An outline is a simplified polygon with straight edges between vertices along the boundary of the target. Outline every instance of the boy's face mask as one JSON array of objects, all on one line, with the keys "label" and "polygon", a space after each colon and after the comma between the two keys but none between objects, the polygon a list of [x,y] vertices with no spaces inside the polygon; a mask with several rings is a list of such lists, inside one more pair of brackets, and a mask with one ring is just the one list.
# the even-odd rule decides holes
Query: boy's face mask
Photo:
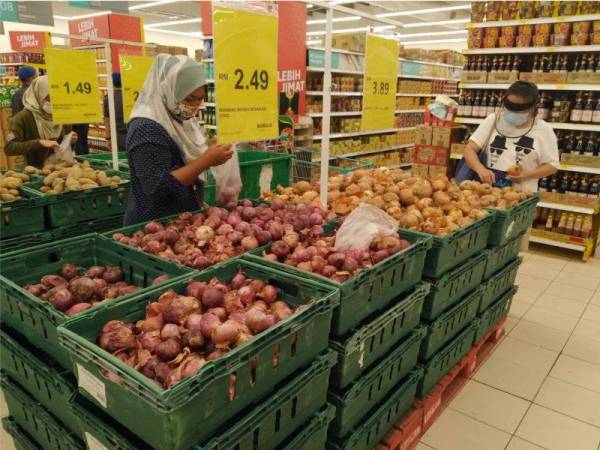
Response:
[{"label": "boy's face mask", "polygon": [[504,109],[501,114],[503,121],[508,125],[517,127],[522,126],[526,124],[530,116],[531,108],[535,106],[535,102],[531,103],[516,103],[511,101],[506,97],[503,102]]}]

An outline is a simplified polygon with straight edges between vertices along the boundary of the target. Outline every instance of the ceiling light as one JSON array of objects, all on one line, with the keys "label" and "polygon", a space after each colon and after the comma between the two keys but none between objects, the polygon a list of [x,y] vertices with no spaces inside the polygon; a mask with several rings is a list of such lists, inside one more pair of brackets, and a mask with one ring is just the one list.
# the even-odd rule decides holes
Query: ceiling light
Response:
[{"label": "ceiling light", "polygon": [[404,23],[404,27],[408,28],[419,27],[431,26],[442,25],[450,25],[454,24],[467,23],[472,20],[469,18],[462,18],[464,19],[459,19],[439,21],[428,22],[412,23]]},{"label": "ceiling light", "polygon": [[101,11],[101,12],[86,14],[84,15],[70,16],[53,15],[54,20],[55,19],[62,20],[76,20],[105,15],[111,14],[111,11]]},{"label": "ceiling light", "polygon": [[407,34],[403,33],[398,33],[397,36],[401,39],[413,37],[435,36],[446,35],[466,34],[468,30],[456,30],[454,31],[444,31],[434,32],[412,33]]},{"label": "ceiling light", "polygon": [[306,45],[315,45],[323,43],[321,39],[317,39],[315,40],[308,40],[306,41]]},{"label": "ceiling light", "polygon": [[[361,17],[357,16],[349,16],[347,17],[342,17],[334,18],[333,17],[332,22],[345,22],[356,21],[361,19]],[[323,24],[324,24],[328,21],[325,19],[316,19],[312,20],[308,20],[307,23],[308,25]]]},{"label": "ceiling light", "polygon": [[157,1],[129,6],[128,10],[137,10],[155,6],[158,6],[166,4],[173,3],[177,2],[179,0],[163,0],[161,1]]},{"label": "ceiling light", "polygon": [[[369,27],[364,27],[343,29],[333,30],[331,34],[355,33],[356,32],[367,32],[372,30],[376,32],[397,28],[393,25],[383,25],[385,26]],[[326,35],[326,31],[310,31],[305,34],[308,36],[321,36]]]},{"label": "ceiling light", "polygon": [[193,37],[202,38],[204,37],[202,33],[200,32],[185,32],[169,30],[158,28],[148,28],[146,25],[143,30],[159,33],[169,34],[189,37]]},{"label": "ceiling light", "polygon": [[455,6],[451,6],[435,8],[424,9],[416,10],[410,10],[394,12],[376,14],[376,17],[382,18],[391,17],[403,16],[408,15],[412,15],[425,14],[439,12],[461,10],[470,10],[472,6],[468,5],[459,5]]},{"label": "ceiling light", "polygon": [[412,41],[400,41],[403,45],[426,44],[447,43],[451,43],[466,42],[466,38],[458,38],[456,39],[442,39],[434,40]]},{"label": "ceiling light", "polygon": [[168,26],[179,25],[195,23],[199,23],[203,20],[200,18],[193,18],[189,19],[186,19],[178,20],[163,22],[148,24],[144,27],[148,29],[158,27]]},{"label": "ceiling light", "polygon": [[307,3],[307,8],[309,8],[309,9],[313,7],[314,5],[309,3],[308,5]]}]

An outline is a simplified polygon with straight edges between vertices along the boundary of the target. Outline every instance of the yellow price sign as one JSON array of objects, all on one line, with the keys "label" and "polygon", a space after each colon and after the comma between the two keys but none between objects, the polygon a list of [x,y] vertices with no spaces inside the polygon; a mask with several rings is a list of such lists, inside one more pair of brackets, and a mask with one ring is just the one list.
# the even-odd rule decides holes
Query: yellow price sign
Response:
[{"label": "yellow price sign", "polygon": [[87,50],[71,50],[48,48],[45,51],[46,68],[49,80],[53,122],[59,124],[98,123],[103,121],[98,85],[98,77],[96,61],[96,52]]},{"label": "yellow price sign", "polygon": [[123,115],[125,122],[129,121],[130,114],[141,91],[147,75],[154,61],[154,57],[128,55],[120,54],[120,68],[122,88],[123,108]]},{"label": "yellow price sign", "polygon": [[217,137],[219,142],[226,143],[272,139],[278,137],[278,83],[277,74],[278,30],[277,17],[273,15],[218,7],[214,11],[213,32],[214,38],[215,82],[217,125]]},{"label": "yellow price sign", "polygon": [[396,94],[399,58],[399,42],[395,40],[367,34],[366,38],[365,69],[363,88],[363,112],[361,126],[362,131],[393,128],[395,124]]}]

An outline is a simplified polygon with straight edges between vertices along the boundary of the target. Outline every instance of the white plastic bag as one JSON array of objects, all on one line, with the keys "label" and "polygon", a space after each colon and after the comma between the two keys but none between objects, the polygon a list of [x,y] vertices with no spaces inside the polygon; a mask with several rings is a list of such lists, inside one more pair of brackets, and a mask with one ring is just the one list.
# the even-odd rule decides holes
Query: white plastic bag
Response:
[{"label": "white plastic bag", "polygon": [[236,207],[242,187],[237,149],[234,147],[233,156],[225,163],[219,166],[212,167],[211,171],[215,179],[216,187],[216,199],[218,204],[223,207],[229,208]]},{"label": "white plastic bag", "polygon": [[397,235],[398,231],[398,223],[390,216],[381,209],[373,205],[365,203],[361,203],[357,208],[348,215],[336,233],[335,251],[343,251],[352,248],[363,250],[367,250],[373,238],[377,235]]},{"label": "white plastic bag", "polygon": [[70,132],[70,133],[64,136],[62,141],[58,150],[57,150],[47,158],[47,163],[55,163],[59,161],[64,161],[72,165],[75,161],[74,154],[71,147],[71,140],[74,132]]}]

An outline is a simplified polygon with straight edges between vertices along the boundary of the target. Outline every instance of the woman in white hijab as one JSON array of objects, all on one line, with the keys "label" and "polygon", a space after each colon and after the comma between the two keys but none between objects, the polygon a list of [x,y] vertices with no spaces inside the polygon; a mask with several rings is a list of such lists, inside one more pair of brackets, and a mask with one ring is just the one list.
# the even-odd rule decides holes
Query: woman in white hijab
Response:
[{"label": "woman in white hijab", "polygon": [[131,187],[125,219],[125,225],[146,221],[169,215],[197,209],[201,206],[203,198],[203,173],[210,168],[222,165],[227,162],[237,165],[237,158],[231,158],[234,154],[231,146],[208,143],[206,136],[195,118],[206,95],[206,82],[202,66],[187,56],[157,55],[147,76],[139,97],[133,109],[128,127],[127,151],[131,177]]},{"label": "woman in white hijab", "polygon": [[[47,76],[40,76],[34,80],[23,96],[23,102],[24,108],[12,118],[10,129],[5,147],[7,156],[25,155],[28,165],[42,167],[47,157],[55,150],[59,149],[59,143],[65,135],[72,131],[70,125],[57,125],[52,122],[52,110],[50,100],[48,80]],[[76,142],[77,136],[73,133],[72,143]]]}]

